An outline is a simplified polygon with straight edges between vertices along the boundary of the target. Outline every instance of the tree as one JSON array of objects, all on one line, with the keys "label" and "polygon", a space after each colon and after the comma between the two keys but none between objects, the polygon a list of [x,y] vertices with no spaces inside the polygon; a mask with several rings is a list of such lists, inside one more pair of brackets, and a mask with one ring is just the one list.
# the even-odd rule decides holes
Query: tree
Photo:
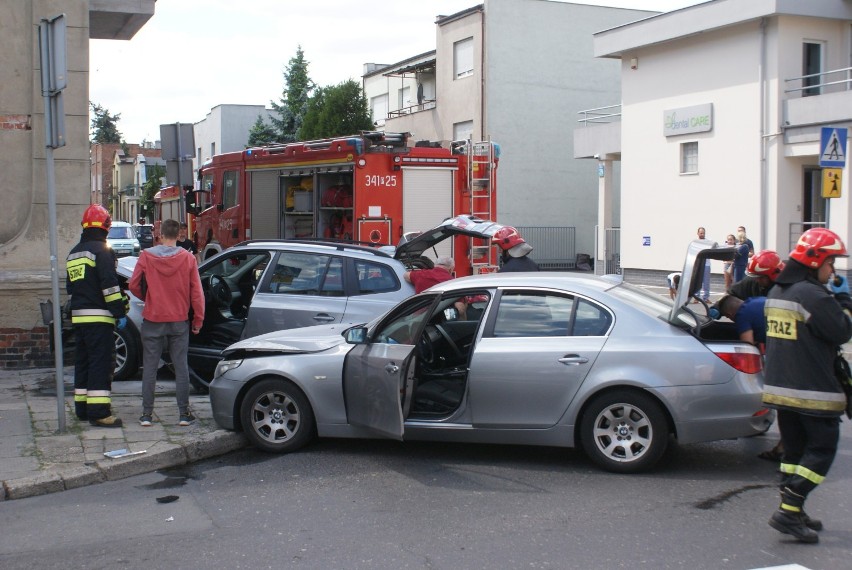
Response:
[{"label": "tree", "polygon": [[140,198],[140,211],[147,220],[152,220],[154,212],[154,197],[161,187],[161,182],[166,173],[164,167],[160,165],[153,165],[146,168],[146,180],[142,185],[142,190]]},{"label": "tree", "polygon": [[285,69],[284,77],[285,85],[280,102],[271,101],[271,106],[278,116],[272,118],[272,123],[278,134],[276,138],[281,142],[292,142],[297,140],[297,133],[302,124],[302,120],[306,110],[308,101],[315,86],[308,74],[308,63],[305,59],[301,46],[297,46],[296,56],[290,59]]},{"label": "tree", "polygon": [[306,140],[354,134],[364,130],[373,130],[374,127],[369,108],[362,86],[356,81],[350,79],[335,86],[330,86],[315,90],[308,103],[302,126],[298,132],[298,140]]},{"label": "tree", "polygon": [[274,127],[264,121],[262,115],[258,115],[257,120],[251,128],[249,133],[248,144],[250,146],[260,146],[270,144],[278,141],[278,133]]},{"label": "tree", "polygon": [[122,135],[116,126],[120,118],[120,113],[112,114],[105,108],[98,104],[91,102],[89,104],[93,115],[90,123],[91,127],[91,139],[93,143],[121,143]]}]

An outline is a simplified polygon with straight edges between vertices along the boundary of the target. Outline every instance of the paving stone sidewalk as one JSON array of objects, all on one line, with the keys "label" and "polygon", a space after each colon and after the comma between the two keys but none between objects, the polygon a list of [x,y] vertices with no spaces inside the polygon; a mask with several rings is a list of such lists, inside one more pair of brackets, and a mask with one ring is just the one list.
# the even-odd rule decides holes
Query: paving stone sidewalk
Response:
[{"label": "paving stone sidewalk", "polygon": [[[50,493],[180,465],[223,454],[248,445],[243,435],[218,428],[212,418],[209,398],[205,395],[190,394],[190,405],[197,419],[193,426],[179,427],[173,380],[157,380],[154,426],[141,427],[138,420],[141,413],[141,381],[113,382],[112,410],[125,424],[120,428],[95,427],[77,419],[73,410],[73,367],[64,369],[64,388],[65,432],[59,433],[58,407],[55,369],[33,369],[0,372],[0,501]],[[104,452],[118,449],[145,452],[140,454],[116,459],[104,457]]]}]

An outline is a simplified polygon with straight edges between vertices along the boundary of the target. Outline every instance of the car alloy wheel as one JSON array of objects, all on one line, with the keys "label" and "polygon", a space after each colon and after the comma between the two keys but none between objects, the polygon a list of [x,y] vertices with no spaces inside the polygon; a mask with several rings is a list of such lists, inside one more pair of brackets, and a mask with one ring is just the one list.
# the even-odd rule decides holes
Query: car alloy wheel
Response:
[{"label": "car alloy wheel", "polygon": [[240,417],[242,426],[249,440],[257,447],[265,451],[280,453],[295,451],[303,446],[312,439],[315,431],[314,414],[308,401],[299,388],[286,380],[268,377],[251,387],[242,401]]},{"label": "car alloy wheel", "polygon": [[614,391],[597,396],[587,407],[581,422],[581,436],[584,449],[593,461],[608,471],[623,473],[633,473],[648,469],[657,463],[664,453],[668,444],[669,433],[665,415],[660,405],[648,395],[632,391]]},{"label": "car alloy wheel", "polygon": [[115,350],[115,367],[113,377],[115,381],[125,380],[135,375],[138,370],[139,354],[136,343],[130,330],[130,324],[128,323],[127,327],[121,331],[117,330],[114,331]]}]

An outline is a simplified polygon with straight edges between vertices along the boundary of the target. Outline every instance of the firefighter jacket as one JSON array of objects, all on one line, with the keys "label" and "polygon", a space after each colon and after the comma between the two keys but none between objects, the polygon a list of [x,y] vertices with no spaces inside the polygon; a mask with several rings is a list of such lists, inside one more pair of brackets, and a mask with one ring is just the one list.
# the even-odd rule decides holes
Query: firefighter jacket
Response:
[{"label": "firefighter jacket", "polygon": [[70,304],[72,324],[76,325],[102,323],[114,325],[117,319],[126,315],[125,298],[120,288],[115,268],[116,262],[115,255],[106,243],[106,232],[99,228],[85,228],[81,240],[71,251],[66,260],[67,279],[66,288],[71,297]]},{"label": "firefighter jacket", "polygon": [[852,337],[852,321],[832,294],[801,264],[791,259],[769,293],[765,308],[767,332],[765,379],[763,402],[770,407],[789,410],[810,415],[838,416],[844,412],[846,404],[845,393],[835,376],[834,363],[839,347]]}]

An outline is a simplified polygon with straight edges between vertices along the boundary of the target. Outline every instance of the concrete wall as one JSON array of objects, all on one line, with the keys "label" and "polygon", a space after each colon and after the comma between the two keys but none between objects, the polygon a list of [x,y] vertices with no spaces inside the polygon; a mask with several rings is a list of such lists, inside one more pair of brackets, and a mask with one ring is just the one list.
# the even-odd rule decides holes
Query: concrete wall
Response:
[{"label": "concrete wall", "polygon": [[34,0],[26,3],[15,0],[0,0],[0,86],[0,149],[0,195],[4,197],[5,222],[0,229],[0,367],[15,367],[53,362],[47,350],[48,339],[39,308],[39,301],[51,298],[49,227],[47,200],[43,108],[40,83],[38,40],[39,20],[64,13],[66,17],[68,86],[64,93],[65,125],[68,144],[54,152],[56,189],[58,254],[62,261],[79,236],[81,215],[89,201],[88,104],[88,46],[89,28],[87,0]]},{"label": "concrete wall", "polygon": [[224,104],[213,107],[204,119],[194,124],[195,151],[201,150],[201,156],[196,156],[193,160],[193,169],[197,174],[198,166],[211,157],[211,144],[215,144],[215,154],[243,150],[247,144],[251,128],[257,120],[258,115],[262,115],[266,124],[271,124],[272,111],[268,109],[263,105],[248,105]]},{"label": "concrete wall", "polygon": [[592,252],[598,204],[597,161],[574,159],[573,132],[577,125],[577,111],[620,103],[620,70],[618,62],[594,58],[592,34],[597,31],[649,16],[650,12],[565,3],[522,0],[486,0],[486,132],[503,147],[499,175],[498,219],[515,225],[554,226],[576,226],[577,252]]},{"label": "concrete wall", "polygon": [[[677,270],[681,268],[686,244],[695,237],[698,225],[706,228],[708,238],[723,242],[726,235],[735,232],[738,225],[745,225],[757,248],[765,247],[754,238],[760,234],[759,200],[761,151],[758,78],[760,49],[757,22],[714,33],[689,37],[676,42],[641,49],[632,54],[638,61],[638,69],[631,70],[629,60],[622,62],[623,119],[622,146],[622,220],[621,247],[623,266],[634,269]],[[712,131],[674,136],[664,136],[664,111],[710,103],[713,107]],[[698,174],[680,174],[681,144],[698,141]],[[721,273],[720,263],[712,269]]]},{"label": "concrete wall", "polygon": [[[64,94],[66,146],[54,151],[57,237],[57,270],[60,275],[60,288],[64,290],[64,258],[79,238],[81,216],[90,202],[92,185],[88,139],[89,131],[88,101],[89,37],[128,39],[154,14],[154,0],[0,0],[0,163],[0,195],[4,200],[5,223],[0,226],[0,367],[9,368],[53,364],[47,328],[43,325],[39,302],[52,296],[43,109],[38,41],[38,23],[64,13],[66,22],[67,82]],[[90,27],[90,9],[98,22]]]}]

